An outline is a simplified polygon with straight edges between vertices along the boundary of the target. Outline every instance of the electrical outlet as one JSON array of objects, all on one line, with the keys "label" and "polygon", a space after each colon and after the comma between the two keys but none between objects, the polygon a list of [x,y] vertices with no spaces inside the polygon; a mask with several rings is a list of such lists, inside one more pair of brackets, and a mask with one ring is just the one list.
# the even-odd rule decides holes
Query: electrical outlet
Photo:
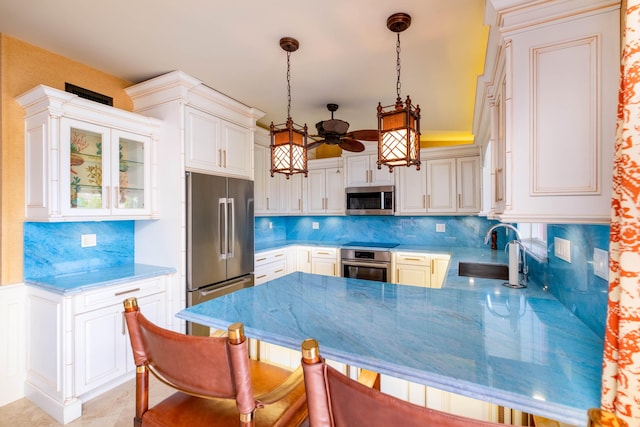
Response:
[{"label": "electrical outlet", "polygon": [[608,281],[609,277],[608,258],[608,252],[594,247],[593,260],[593,270],[595,275],[599,277]]},{"label": "electrical outlet", "polygon": [[316,230],[319,229],[319,222],[312,222],[312,229]]},{"label": "electrical outlet", "polygon": [[96,234],[85,234],[81,235],[81,247],[95,247],[97,243]]},{"label": "electrical outlet", "polygon": [[436,224],[436,232],[445,232],[446,230],[446,224],[440,223],[438,224]]},{"label": "electrical outlet", "polygon": [[571,264],[571,241],[557,237],[554,237],[554,255],[559,258]]}]

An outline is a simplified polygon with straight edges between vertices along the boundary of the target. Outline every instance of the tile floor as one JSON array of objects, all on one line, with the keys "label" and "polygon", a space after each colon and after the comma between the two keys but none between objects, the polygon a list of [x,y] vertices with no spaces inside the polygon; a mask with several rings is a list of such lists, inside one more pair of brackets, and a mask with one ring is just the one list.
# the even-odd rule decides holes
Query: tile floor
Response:
[{"label": "tile floor", "polygon": [[[67,427],[128,427],[133,426],[133,419],[135,411],[135,380],[131,380],[95,398],[84,403],[81,417],[65,425]],[[46,413],[25,398],[24,398],[0,407],[0,427],[54,427],[63,426]],[[173,392],[169,387],[161,383],[151,375],[150,377],[149,394],[150,406],[161,400]]]}]

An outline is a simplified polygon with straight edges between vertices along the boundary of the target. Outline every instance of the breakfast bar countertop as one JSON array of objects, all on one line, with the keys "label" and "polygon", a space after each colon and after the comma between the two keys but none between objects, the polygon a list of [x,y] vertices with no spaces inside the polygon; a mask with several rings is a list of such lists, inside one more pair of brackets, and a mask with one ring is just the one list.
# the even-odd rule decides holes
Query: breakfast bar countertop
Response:
[{"label": "breakfast bar countertop", "polygon": [[[327,358],[415,382],[575,425],[586,425],[588,408],[599,406],[603,341],[555,298],[538,287],[512,289],[501,286],[499,280],[483,279],[497,284],[493,286],[457,288],[454,282],[436,289],[309,274],[298,272],[185,309],[176,315],[180,318],[220,329],[234,322],[243,322],[248,336],[297,350],[304,339],[312,337],[319,341],[322,354]],[[457,281],[457,265],[450,265],[448,280]]]}]

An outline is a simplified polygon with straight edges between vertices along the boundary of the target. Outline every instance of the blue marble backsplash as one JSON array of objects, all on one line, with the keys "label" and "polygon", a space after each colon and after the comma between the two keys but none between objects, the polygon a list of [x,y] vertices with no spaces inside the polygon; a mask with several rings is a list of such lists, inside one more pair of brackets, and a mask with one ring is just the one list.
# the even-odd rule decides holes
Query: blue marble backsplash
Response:
[{"label": "blue marble backsplash", "polygon": [[[25,280],[84,271],[134,263],[134,221],[105,221],[103,222],[84,222],[42,223],[28,222],[24,223],[24,276]],[[81,238],[82,234],[95,234],[97,243],[94,247],[81,248]]]},{"label": "blue marble backsplash", "polygon": [[[485,246],[483,241],[485,233],[497,221],[491,221],[482,217],[464,216],[414,217],[387,216],[303,216],[299,217],[255,217],[255,241],[257,246],[280,240],[343,242],[363,242],[396,243],[450,247],[481,247]],[[499,233],[498,244],[504,246],[506,239],[505,233]],[[445,232],[436,232],[436,225],[444,224]],[[313,223],[317,223],[317,229],[313,228]]]}]

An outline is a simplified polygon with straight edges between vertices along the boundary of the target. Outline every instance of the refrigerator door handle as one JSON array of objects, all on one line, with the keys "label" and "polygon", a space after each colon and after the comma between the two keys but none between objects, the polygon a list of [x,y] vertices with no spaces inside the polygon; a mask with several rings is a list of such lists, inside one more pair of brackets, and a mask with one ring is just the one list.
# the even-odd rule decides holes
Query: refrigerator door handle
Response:
[{"label": "refrigerator door handle", "polygon": [[227,208],[227,198],[219,198],[218,203],[219,203],[218,228],[220,235],[219,259],[227,259],[228,247],[228,230],[227,223],[228,225]]},{"label": "refrigerator door handle", "polygon": [[227,199],[228,205],[228,217],[229,221],[227,224],[230,222],[230,228],[228,225],[227,236],[228,240],[227,247],[227,254],[228,258],[233,258],[235,250],[235,200],[236,199],[232,198]]}]

